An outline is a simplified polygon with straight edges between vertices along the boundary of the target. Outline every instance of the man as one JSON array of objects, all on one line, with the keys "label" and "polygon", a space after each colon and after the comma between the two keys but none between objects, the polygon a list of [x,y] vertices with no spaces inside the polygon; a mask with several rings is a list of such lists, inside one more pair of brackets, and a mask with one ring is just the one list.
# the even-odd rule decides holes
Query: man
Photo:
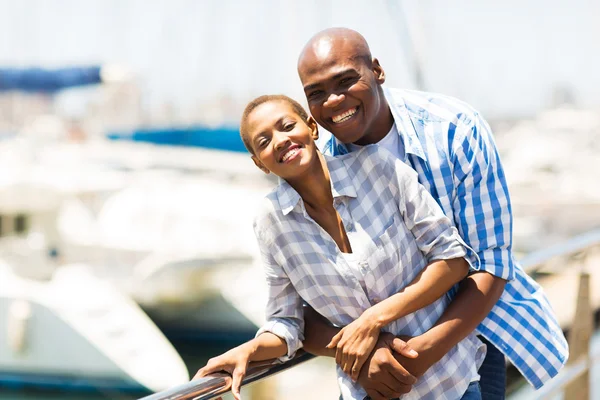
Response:
[{"label": "man", "polygon": [[[480,370],[483,399],[503,399],[505,395],[505,355],[536,389],[556,374],[566,361],[568,354],[567,342],[540,287],[517,264],[512,253],[512,217],[507,185],[489,126],[479,114],[467,104],[446,96],[406,90],[384,89],[385,73],[377,59],[372,57],[366,40],[355,31],[343,28],[332,28],[318,33],[307,43],[298,60],[298,71],[312,115],[321,126],[334,135],[321,149],[325,154],[338,155],[368,144],[378,143],[418,172],[420,181],[430,192],[479,258],[480,264],[459,287],[450,306],[432,329],[420,336],[401,340],[382,334],[370,358],[362,369],[358,380],[373,400],[394,398],[409,391],[412,383],[462,339],[476,328],[487,347],[487,356]],[[339,330],[325,324],[317,313],[310,309],[306,311],[305,348],[312,353],[331,356],[334,352],[324,348]],[[409,348],[420,353],[416,359],[402,357]]]}]

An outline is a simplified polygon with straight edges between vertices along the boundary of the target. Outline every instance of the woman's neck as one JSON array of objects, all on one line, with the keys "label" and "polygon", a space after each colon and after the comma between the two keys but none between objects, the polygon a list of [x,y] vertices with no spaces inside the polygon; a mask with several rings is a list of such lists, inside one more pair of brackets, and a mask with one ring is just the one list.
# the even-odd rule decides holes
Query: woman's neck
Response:
[{"label": "woman's neck", "polygon": [[330,176],[326,161],[323,155],[319,151],[312,168],[308,169],[302,176],[287,181],[298,193],[308,208],[316,209],[320,209],[333,206],[333,195],[331,189]]}]

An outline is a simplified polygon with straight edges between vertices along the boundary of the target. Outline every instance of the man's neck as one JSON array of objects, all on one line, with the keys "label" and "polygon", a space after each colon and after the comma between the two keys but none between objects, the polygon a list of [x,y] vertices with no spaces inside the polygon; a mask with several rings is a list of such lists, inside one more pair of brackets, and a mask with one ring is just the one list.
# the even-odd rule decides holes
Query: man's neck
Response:
[{"label": "man's neck", "polygon": [[394,119],[390,108],[383,94],[381,95],[382,101],[380,108],[381,111],[378,113],[377,117],[373,123],[368,129],[365,135],[360,140],[354,143],[362,146],[377,143],[383,139],[390,131],[394,124]]}]

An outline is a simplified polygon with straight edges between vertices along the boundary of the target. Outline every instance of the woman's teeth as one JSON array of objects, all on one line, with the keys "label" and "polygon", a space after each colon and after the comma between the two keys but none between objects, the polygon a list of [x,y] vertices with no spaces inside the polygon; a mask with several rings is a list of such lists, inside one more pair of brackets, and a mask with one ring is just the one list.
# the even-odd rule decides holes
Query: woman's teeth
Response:
[{"label": "woman's teeth", "polygon": [[284,162],[290,158],[291,157],[297,154],[299,150],[298,148],[295,148],[287,152],[283,155],[282,160]]}]

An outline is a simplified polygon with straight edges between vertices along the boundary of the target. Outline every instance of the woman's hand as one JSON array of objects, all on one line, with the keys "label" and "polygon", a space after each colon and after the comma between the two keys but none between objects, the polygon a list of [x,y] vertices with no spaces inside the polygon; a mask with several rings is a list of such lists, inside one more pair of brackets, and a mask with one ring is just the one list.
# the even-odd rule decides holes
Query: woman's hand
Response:
[{"label": "woman's hand", "polygon": [[241,384],[246,372],[250,357],[253,351],[251,347],[247,343],[239,346],[221,355],[209,360],[206,366],[200,369],[194,377],[193,379],[197,379],[216,372],[225,371],[232,375],[232,385],[231,390],[233,395],[236,400],[241,400],[240,391]]},{"label": "woman's hand", "polygon": [[366,312],[363,315],[342,329],[339,333],[334,336],[331,341],[326,347],[333,348],[337,346],[336,355],[336,362],[342,369],[347,374],[355,381],[357,380],[361,369],[363,365],[371,353],[376,344],[380,332],[380,328],[375,318],[372,317],[370,313]]}]

